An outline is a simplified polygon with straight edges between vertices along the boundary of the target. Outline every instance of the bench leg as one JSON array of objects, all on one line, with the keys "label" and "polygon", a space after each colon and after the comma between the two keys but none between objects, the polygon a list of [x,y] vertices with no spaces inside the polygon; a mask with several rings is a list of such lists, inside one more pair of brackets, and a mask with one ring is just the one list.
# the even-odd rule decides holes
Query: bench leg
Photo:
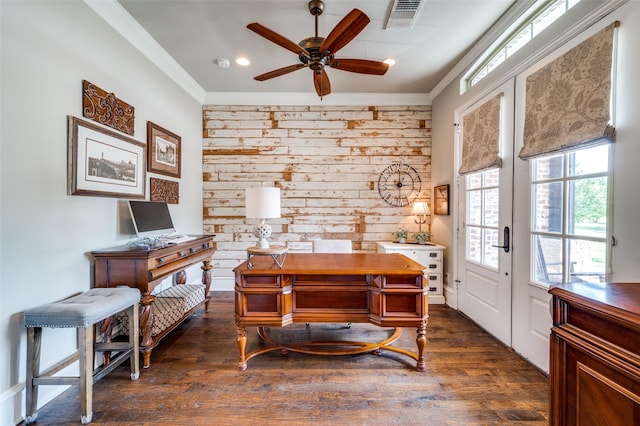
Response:
[{"label": "bench leg", "polygon": [[140,374],[139,355],[139,308],[137,303],[130,307],[128,311],[129,325],[129,344],[133,349],[130,359],[131,371],[131,380],[137,380]]},{"label": "bench leg", "polygon": [[90,423],[92,419],[92,401],[93,379],[93,372],[94,362],[93,355],[94,333],[94,325],[90,325],[86,327],[79,327],[78,332],[80,363],[80,388],[81,410],[81,420],[82,424]]},{"label": "bench leg", "polygon": [[39,375],[39,371],[41,348],[42,327],[29,327],[27,330],[27,356],[26,389],[26,410],[25,423],[30,424],[36,421],[37,415],[38,386],[34,384],[34,378]]}]

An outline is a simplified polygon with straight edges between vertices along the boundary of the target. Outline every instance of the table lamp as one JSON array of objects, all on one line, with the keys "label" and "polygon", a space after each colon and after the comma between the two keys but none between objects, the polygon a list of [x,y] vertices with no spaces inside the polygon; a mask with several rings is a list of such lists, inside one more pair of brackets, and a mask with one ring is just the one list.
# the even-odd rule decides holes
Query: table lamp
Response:
[{"label": "table lamp", "polygon": [[246,218],[254,218],[261,219],[261,222],[254,227],[253,234],[259,240],[255,247],[262,248],[270,248],[267,239],[271,234],[271,227],[265,221],[265,219],[272,218],[279,218],[281,214],[280,199],[280,188],[263,186],[259,187],[246,188],[245,192],[246,198]]},{"label": "table lamp", "polygon": [[415,223],[419,224],[419,233],[422,232],[421,228],[422,224],[425,224],[427,220],[426,216],[431,214],[427,202],[417,201],[413,203],[411,213],[415,216],[414,219]]}]

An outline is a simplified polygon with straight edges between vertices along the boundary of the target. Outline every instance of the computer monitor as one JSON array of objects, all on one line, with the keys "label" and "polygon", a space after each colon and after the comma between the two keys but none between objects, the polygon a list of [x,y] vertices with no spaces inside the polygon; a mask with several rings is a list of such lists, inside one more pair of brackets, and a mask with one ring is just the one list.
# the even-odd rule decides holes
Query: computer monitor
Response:
[{"label": "computer monitor", "polygon": [[143,238],[156,238],[160,236],[172,234],[175,230],[168,207],[167,202],[142,201],[130,200],[128,203],[135,230],[138,237]]}]

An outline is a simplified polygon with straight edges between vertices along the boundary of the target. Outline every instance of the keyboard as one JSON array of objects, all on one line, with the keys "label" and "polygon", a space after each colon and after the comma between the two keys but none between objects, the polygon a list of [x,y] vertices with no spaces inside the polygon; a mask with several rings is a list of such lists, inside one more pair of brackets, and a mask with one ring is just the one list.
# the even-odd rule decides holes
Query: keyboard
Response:
[{"label": "keyboard", "polygon": [[176,244],[189,241],[196,239],[196,237],[182,234],[174,234],[170,235],[159,237],[159,241],[160,240],[166,243],[172,244]]}]

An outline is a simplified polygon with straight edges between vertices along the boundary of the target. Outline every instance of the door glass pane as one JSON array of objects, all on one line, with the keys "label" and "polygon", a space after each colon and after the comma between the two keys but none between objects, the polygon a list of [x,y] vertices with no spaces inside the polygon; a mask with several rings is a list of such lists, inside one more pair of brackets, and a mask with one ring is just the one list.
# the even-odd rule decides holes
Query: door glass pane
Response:
[{"label": "door glass pane", "polygon": [[601,173],[608,171],[608,157],[609,149],[607,145],[601,145],[595,147],[581,150],[574,152],[569,155],[569,176],[577,176],[586,174]]},{"label": "door glass pane", "polygon": [[467,224],[474,225],[482,225],[482,192],[477,190],[468,192],[467,209]]},{"label": "door glass pane", "polygon": [[563,176],[563,155],[559,155],[538,159],[533,161],[533,177],[534,181],[558,178]]},{"label": "door glass pane", "polygon": [[467,239],[466,244],[467,250],[466,257],[468,261],[473,261],[477,263],[482,263],[482,235],[481,228],[466,225],[465,230],[466,228],[466,235]]},{"label": "door glass pane", "polygon": [[499,191],[496,187],[496,189],[489,189],[484,191],[484,195],[485,199],[484,205],[485,207],[483,211],[484,215],[484,226],[490,226],[497,227],[499,218]]},{"label": "door glass pane", "polygon": [[499,169],[492,169],[487,171],[486,170],[483,174],[484,178],[484,186],[486,187],[497,186],[499,185]]},{"label": "door glass pane", "polygon": [[490,229],[485,229],[484,234],[485,232],[484,247],[484,259],[483,264],[494,269],[498,269],[498,259],[499,249],[493,246],[499,244],[498,237],[498,231]]},{"label": "door glass pane", "polygon": [[481,187],[482,183],[482,173],[473,173],[475,174],[471,174],[466,177],[466,183],[467,189],[476,189]]},{"label": "door glass pane", "polygon": [[562,228],[562,182],[538,184],[532,185],[533,203],[534,214],[533,221],[533,230],[539,232],[561,232]]},{"label": "door glass pane", "polygon": [[568,220],[568,233],[573,235],[606,238],[607,196],[607,176],[589,178],[569,181],[568,189],[569,193],[568,206],[569,215]]},{"label": "door glass pane", "polygon": [[537,235],[532,235],[532,243],[533,262],[535,267],[532,268],[533,274],[532,279],[537,282],[550,284],[563,282],[563,275],[562,242],[561,238],[552,237]]},{"label": "door glass pane", "polygon": [[604,282],[606,270],[606,244],[603,242],[599,242],[580,240],[571,240],[569,248],[570,280],[572,282],[586,281],[595,283]]}]

